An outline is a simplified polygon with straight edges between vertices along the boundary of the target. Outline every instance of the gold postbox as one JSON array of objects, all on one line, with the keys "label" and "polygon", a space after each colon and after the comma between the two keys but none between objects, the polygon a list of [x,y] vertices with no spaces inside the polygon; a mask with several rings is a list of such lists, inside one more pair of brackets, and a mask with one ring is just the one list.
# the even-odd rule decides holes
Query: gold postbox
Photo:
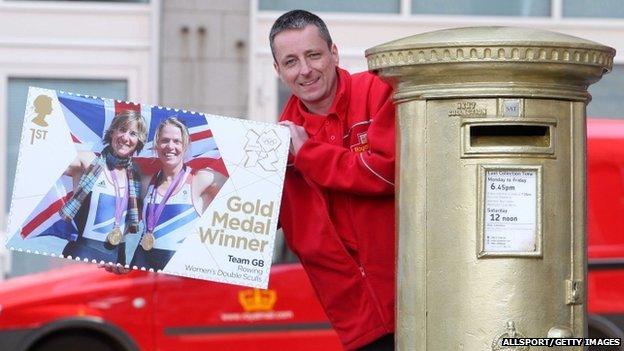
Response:
[{"label": "gold postbox", "polygon": [[[542,344],[518,345],[517,338],[583,337],[586,311],[585,167],[586,105],[591,98],[586,88],[611,69],[615,50],[590,41],[548,31],[503,27],[479,27],[444,30],[417,35],[387,43],[367,50],[368,66],[394,85],[397,106],[398,168],[397,350],[435,351],[532,350],[548,349]],[[566,350],[582,350],[582,347],[567,346]]]}]

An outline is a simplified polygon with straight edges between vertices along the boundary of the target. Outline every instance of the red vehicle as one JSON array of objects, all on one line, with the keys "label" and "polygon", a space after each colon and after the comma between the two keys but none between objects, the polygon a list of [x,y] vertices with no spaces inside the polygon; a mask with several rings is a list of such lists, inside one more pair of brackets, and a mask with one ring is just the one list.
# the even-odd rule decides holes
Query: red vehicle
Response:
[{"label": "red vehicle", "polygon": [[624,339],[624,120],[604,120],[590,119],[588,125],[588,274],[588,286],[589,334],[595,337],[618,337]]},{"label": "red vehicle", "polygon": [[[127,275],[117,276],[90,265],[76,265],[48,272],[11,279],[0,284],[0,350],[25,350],[30,351],[79,350],[100,351],[123,350],[273,350],[318,350],[329,351],[342,349],[339,342],[318,302],[303,270],[298,263],[280,263],[273,267],[268,290],[251,289],[165,275],[135,271]],[[590,335],[594,337],[624,337],[624,201],[624,121],[590,120],[588,127],[589,278],[588,283]]]},{"label": "red vehicle", "polygon": [[47,350],[87,350],[91,351],[150,350],[341,350],[341,345],[316,298],[303,269],[296,263],[284,263],[273,266],[268,290],[254,289],[140,271],[118,276],[97,268],[93,265],[74,265],[47,272],[15,278],[0,284],[0,350]]}]

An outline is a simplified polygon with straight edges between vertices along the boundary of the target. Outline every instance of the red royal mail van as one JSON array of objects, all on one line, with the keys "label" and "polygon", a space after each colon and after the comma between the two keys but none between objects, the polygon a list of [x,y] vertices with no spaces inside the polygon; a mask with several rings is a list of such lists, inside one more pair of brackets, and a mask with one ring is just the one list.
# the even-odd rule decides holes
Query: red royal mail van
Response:
[{"label": "red royal mail van", "polygon": [[[341,350],[340,344],[317,300],[306,276],[299,263],[288,263],[284,252],[272,269],[269,290],[251,289],[165,275],[135,271],[118,277],[92,265],[74,265],[60,269],[11,279],[0,284],[0,350],[26,350],[30,351],[81,350],[95,351],[130,350],[217,350],[224,351]],[[588,280],[589,332],[594,337],[624,337],[624,121],[606,120],[591,120],[588,124],[588,186],[589,276]]]}]

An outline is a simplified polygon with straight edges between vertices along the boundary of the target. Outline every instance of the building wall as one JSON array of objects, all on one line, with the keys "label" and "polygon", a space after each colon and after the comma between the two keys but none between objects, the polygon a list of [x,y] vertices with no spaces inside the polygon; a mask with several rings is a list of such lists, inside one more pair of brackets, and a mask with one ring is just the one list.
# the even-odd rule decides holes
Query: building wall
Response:
[{"label": "building wall", "polygon": [[[16,111],[13,93],[16,79],[20,84],[33,78],[51,87],[62,85],[64,90],[217,114],[245,117],[247,110],[249,19],[249,2],[245,0],[219,0],[61,1],[0,0],[0,112],[0,145],[7,146],[14,151],[0,153],[0,206],[5,208],[0,213],[0,241],[4,242],[10,192],[9,178],[14,168],[22,115]],[[16,268],[28,266],[30,271],[54,267],[67,261],[20,253],[7,253],[0,245],[0,279],[8,264],[13,261]],[[121,91],[97,94],[87,90],[99,81],[113,81],[128,88]],[[12,274],[23,274],[28,272],[11,271]]]},{"label": "building wall", "polygon": [[[152,0],[148,3],[89,2],[79,1],[20,1],[0,0],[0,150],[0,213],[0,280],[9,263],[11,257],[4,249],[5,230],[10,200],[10,185],[9,178],[13,178],[23,117],[23,108],[18,101],[25,101],[25,89],[16,93],[15,86],[38,82],[46,87],[55,88],[62,85],[64,90],[87,94],[95,94],[90,91],[112,91],[104,89],[88,89],[111,83],[125,88],[116,92],[117,96],[103,95],[102,97],[119,98],[155,104],[158,100],[157,84],[158,80],[158,22],[160,0]],[[46,266],[53,258],[17,253],[29,261],[20,263],[25,267]]]},{"label": "building wall", "polygon": [[207,1],[179,0],[163,0],[161,36],[161,60],[160,103],[166,106],[214,114],[239,117],[246,117],[247,108],[249,25],[249,0],[211,0]]},{"label": "building wall", "polygon": [[[17,79],[22,84],[32,78],[53,86],[62,85],[64,90],[223,115],[245,117],[247,110],[249,19],[249,0],[197,0],[101,1],[60,1],[0,0],[0,130],[0,145],[9,146],[14,151],[0,153],[0,203],[6,209],[0,212],[0,241],[4,242],[10,192],[9,178],[15,166],[17,145],[21,128],[21,113],[15,111],[15,99],[10,96]],[[6,253],[1,245],[0,250],[0,280],[7,264],[13,262],[16,268],[29,266],[28,271],[10,271],[13,275],[52,268],[67,261],[20,253]],[[114,81],[127,87],[127,91],[98,94],[81,90],[105,81]],[[10,138],[15,132],[19,136]]]},{"label": "building wall", "polygon": [[[619,117],[624,117],[624,103],[616,105],[619,101],[624,101],[624,93],[614,93],[621,90],[620,82],[624,79],[624,2],[617,0],[590,1],[586,0],[531,0],[516,0],[500,3],[492,9],[493,2],[481,0],[453,0],[435,1],[413,0],[365,0],[356,7],[353,2],[327,2],[320,0],[251,0],[251,41],[249,99],[249,115],[258,120],[275,121],[281,109],[279,84],[273,68],[268,39],[270,28],[277,17],[287,10],[295,8],[310,9],[324,19],[338,48],[341,66],[353,72],[367,70],[364,51],[368,48],[397,39],[425,32],[449,28],[477,26],[518,26],[555,31],[591,40],[614,47],[618,52],[615,58],[616,70],[598,83],[606,87],[611,81],[610,88],[594,89],[597,98],[599,93],[605,95],[602,99],[596,98],[589,111],[598,104],[606,102],[610,108],[602,109],[597,115],[612,118],[614,113],[619,113]],[[545,13],[536,15],[523,10],[524,5],[529,6],[535,3]],[[413,13],[422,7],[439,10],[438,14]],[[457,6],[465,12],[450,15]],[[566,4],[577,4],[572,14]],[[591,6],[593,11],[584,11],[582,6]],[[375,10],[380,4],[384,5],[379,12]],[[496,10],[506,15],[493,15]]]}]

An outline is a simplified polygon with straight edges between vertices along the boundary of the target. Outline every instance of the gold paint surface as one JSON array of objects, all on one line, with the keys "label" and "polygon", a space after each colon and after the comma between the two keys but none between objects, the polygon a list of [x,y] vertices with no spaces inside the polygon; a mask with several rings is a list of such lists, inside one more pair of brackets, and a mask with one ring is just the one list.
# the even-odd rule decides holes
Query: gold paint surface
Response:
[{"label": "gold paint surface", "polygon": [[[471,351],[498,350],[497,339],[507,336],[544,337],[570,332],[574,337],[583,337],[586,313],[585,198],[585,104],[591,99],[586,88],[611,69],[614,50],[596,43],[556,33],[520,28],[486,27],[439,31],[405,38],[367,50],[369,68],[394,85],[398,116],[397,155],[397,226],[398,230],[397,283],[397,350],[456,350]],[[536,174],[535,205],[535,249],[515,252],[487,252],[484,248],[484,172],[490,169],[527,170]],[[530,351],[548,348],[530,347]]]},{"label": "gold paint surface", "polygon": [[612,69],[615,50],[594,42],[554,32],[533,29],[504,27],[472,27],[466,28],[450,29],[421,34],[401,39],[366,50],[369,70],[379,71],[397,87],[396,97],[398,101],[423,98],[478,97],[504,96],[511,97],[556,98],[586,102],[591,98],[587,92],[587,86],[599,80],[603,74]]}]

